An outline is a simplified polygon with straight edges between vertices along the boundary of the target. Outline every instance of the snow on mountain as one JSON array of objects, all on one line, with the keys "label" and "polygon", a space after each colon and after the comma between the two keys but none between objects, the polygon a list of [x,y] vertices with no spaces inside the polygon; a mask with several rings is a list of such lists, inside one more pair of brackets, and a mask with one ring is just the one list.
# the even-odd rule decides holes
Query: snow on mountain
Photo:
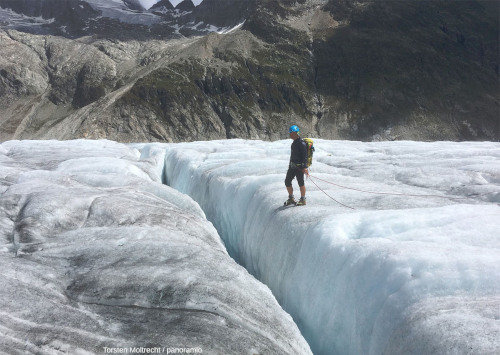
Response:
[{"label": "snow on mountain", "polygon": [[133,6],[134,3],[129,2],[125,2],[122,0],[84,0],[87,2],[95,9],[102,12],[102,17],[107,17],[120,20],[122,22],[134,24],[140,24],[151,25],[162,21],[161,17],[146,11],[143,11],[144,7],[137,1],[135,2],[136,6]]},{"label": "snow on mountain", "polygon": [[[271,289],[278,302],[293,318],[315,354],[448,354],[457,353],[492,354],[500,351],[500,238],[500,144],[491,142],[436,143],[400,142],[366,143],[318,140],[310,178],[306,181],[308,202],[306,207],[283,207],[287,194],[283,183],[289,157],[291,140],[271,142],[234,140],[170,144],[119,144],[108,141],[11,141],[0,144],[0,228],[4,241],[0,249],[1,281],[0,350],[27,349],[32,352],[62,349],[71,353],[102,351],[103,347],[172,345],[202,347],[205,354],[267,353],[304,354],[310,352],[288,315],[281,311],[267,288],[257,282],[231,260],[225,251]],[[161,179],[172,187],[161,185]]]},{"label": "snow on mountain", "polygon": [[444,354],[459,353],[492,354],[500,351],[500,275],[497,270],[500,257],[500,150],[499,143],[399,142],[369,143],[316,140],[315,160],[307,186],[308,205],[304,207],[282,207],[287,195],[283,182],[287,167],[291,142],[232,141],[202,142],[173,145],[167,150],[165,171],[168,184],[196,200],[217,228],[230,254],[260,280],[269,286],[280,303],[294,318],[315,354]]},{"label": "snow on mountain", "polygon": [[188,197],[161,183],[161,168],[166,146],[149,145],[142,149],[142,155],[134,148],[108,141],[10,141],[0,145],[0,230],[2,239],[0,253],[0,353],[45,353],[91,354],[112,353],[114,349],[125,349],[127,353],[167,353],[167,349],[181,349],[182,353],[225,354],[311,354],[309,348],[290,316],[282,310],[269,290],[229,257],[214,227],[205,218],[199,206]]},{"label": "snow on mountain", "polygon": [[9,8],[0,8],[0,23],[5,23],[10,22],[13,26],[20,27],[33,26],[33,27],[52,23],[56,20],[53,18],[45,19],[41,16],[28,16],[21,13],[17,13]]},{"label": "snow on mountain", "polygon": [[[64,5],[67,9],[63,11],[63,7],[57,0],[53,0],[42,3],[43,6],[33,6],[29,3],[17,3],[10,0],[0,0],[0,28],[10,29],[12,28],[33,33],[64,35],[77,37],[94,33],[104,34],[113,32],[112,28],[123,24],[144,26],[148,27],[157,26],[156,31],[160,28],[162,33],[166,34],[171,33],[182,36],[201,35],[211,32],[222,32],[234,27],[242,21],[227,15],[223,25],[218,24],[217,15],[225,17],[222,13],[227,9],[235,7],[237,14],[240,6],[229,3],[225,3],[217,7],[211,2],[207,8],[202,8],[198,11],[194,11],[203,1],[174,1],[164,0],[159,2],[155,0],[96,0],[68,1]],[[149,33],[145,27],[140,27],[135,29],[139,33]],[[120,22],[108,22],[109,19]],[[52,17],[46,16],[53,13]]]}]

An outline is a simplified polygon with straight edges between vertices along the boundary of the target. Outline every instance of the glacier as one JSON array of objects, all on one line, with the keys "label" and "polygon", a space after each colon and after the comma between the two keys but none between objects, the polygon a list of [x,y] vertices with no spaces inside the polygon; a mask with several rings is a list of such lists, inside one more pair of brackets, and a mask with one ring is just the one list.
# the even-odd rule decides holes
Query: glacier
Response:
[{"label": "glacier", "polygon": [[384,142],[370,143],[317,140],[310,180],[306,180],[308,205],[304,207],[283,207],[287,194],[283,183],[288,163],[291,142],[231,141],[183,143],[168,147],[165,158],[165,182],[196,200],[219,232],[231,256],[269,287],[285,310],[292,315],[315,354],[491,354],[500,352],[500,144],[493,142]]},{"label": "glacier", "polygon": [[306,180],[308,203],[305,207],[284,207],[283,202],[287,197],[284,181],[292,141],[235,140],[167,144],[157,143],[121,144],[109,141],[11,141],[0,144],[0,230],[2,234],[0,287],[0,351],[35,353],[100,353],[106,347],[197,347],[210,354],[362,354],[491,354],[500,353],[500,143],[491,142],[357,142],[314,139],[316,148],[310,178]]},{"label": "glacier", "polygon": [[198,205],[192,199],[161,183],[162,170],[157,167],[165,155],[165,148],[145,147],[142,152],[114,141],[9,141],[0,145],[0,354],[62,354],[146,353],[261,354],[311,354],[309,347],[290,316],[283,311],[269,290],[229,257],[219,236]]}]

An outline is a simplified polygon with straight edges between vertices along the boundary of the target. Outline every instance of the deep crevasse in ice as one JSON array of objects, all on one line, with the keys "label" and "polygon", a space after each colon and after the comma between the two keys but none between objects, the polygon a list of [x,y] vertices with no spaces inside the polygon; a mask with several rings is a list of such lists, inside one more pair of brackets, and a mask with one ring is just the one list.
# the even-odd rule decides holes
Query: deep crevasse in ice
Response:
[{"label": "deep crevasse in ice", "polygon": [[[230,254],[260,280],[269,286],[281,304],[294,318],[316,354],[475,353],[494,353],[500,350],[500,279],[498,264],[500,257],[500,147],[499,143],[401,142],[367,143],[315,140],[316,152],[311,174],[318,178],[355,189],[406,194],[402,196],[372,194],[340,188],[316,179],[306,181],[308,201],[307,207],[282,207],[287,196],[283,182],[289,158],[290,140],[274,142],[232,140],[169,145],[165,157],[165,176],[168,184],[196,200],[219,231]],[[351,210],[339,205],[315,186],[313,181],[335,199],[356,209]],[[459,199],[431,197],[411,197],[406,195],[441,195]]]}]

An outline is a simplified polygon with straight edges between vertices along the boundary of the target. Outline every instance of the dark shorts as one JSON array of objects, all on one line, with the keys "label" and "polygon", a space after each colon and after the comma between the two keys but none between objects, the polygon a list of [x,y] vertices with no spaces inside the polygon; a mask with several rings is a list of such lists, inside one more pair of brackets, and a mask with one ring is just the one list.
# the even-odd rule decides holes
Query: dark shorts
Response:
[{"label": "dark shorts", "polygon": [[304,185],[304,175],[303,170],[295,167],[289,167],[289,168],[286,175],[285,182],[285,186],[289,187],[292,185],[292,181],[296,176],[299,187],[305,186]]}]

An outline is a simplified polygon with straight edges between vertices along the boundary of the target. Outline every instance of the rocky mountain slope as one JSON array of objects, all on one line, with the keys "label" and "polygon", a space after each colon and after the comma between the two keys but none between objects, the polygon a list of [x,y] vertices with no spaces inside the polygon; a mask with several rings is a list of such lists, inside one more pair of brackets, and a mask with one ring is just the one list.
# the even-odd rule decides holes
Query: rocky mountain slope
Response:
[{"label": "rocky mountain slope", "polygon": [[[279,139],[287,136],[286,127],[293,122],[303,127],[304,134],[331,139],[500,140],[499,33],[499,3],[495,1],[446,1],[436,2],[352,0],[255,0],[229,1],[205,0],[191,11],[161,6],[149,10],[113,9],[114,17],[103,16],[105,0],[75,1],[84,13],[77,16],[86,24],[78,29],[63,26],[64,18],[40,25],[45,30],[36,32],[3,19],[0,37],[0,139],[25,138],[107,138],[122,141],[186,141],[225,138]],[[9,0],[0,0],[3,8]]]}]

